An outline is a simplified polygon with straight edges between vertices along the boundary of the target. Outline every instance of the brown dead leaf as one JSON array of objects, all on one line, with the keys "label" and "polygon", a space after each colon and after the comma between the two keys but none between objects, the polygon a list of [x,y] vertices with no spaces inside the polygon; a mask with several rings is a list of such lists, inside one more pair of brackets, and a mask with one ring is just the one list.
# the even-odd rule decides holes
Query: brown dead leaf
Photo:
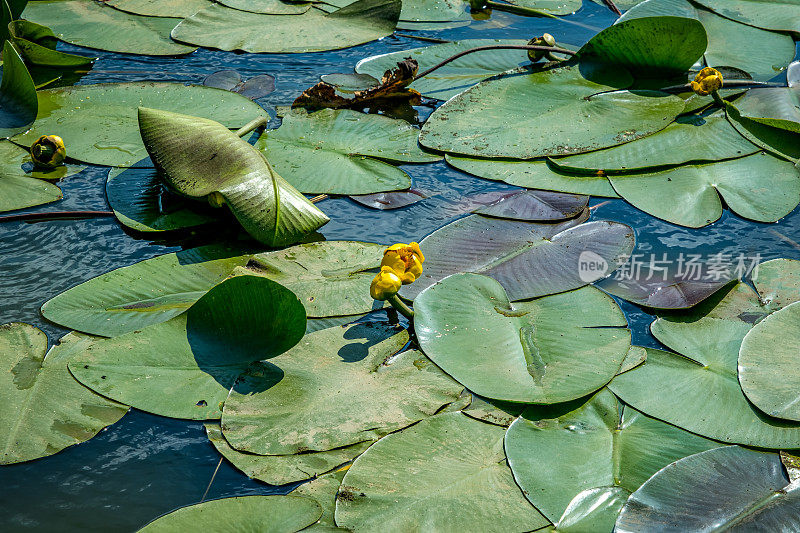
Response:
[{"label": "brown dead leaf", "polygon": [[360,109],[407,103],[411,105],[419,105],[421,101],[420,93],[407,87],[412,81],[418,70],[418,61],[407,57],[404,61],[398,62],[396,67],[385,72],[381,79],[380,85],[363,90],[355,91],[350,99],[337,94],[335,86],[321,81],[305,91],[292,104],[293,108],[301,107],[314,109],[325,108],[339,108]]}]

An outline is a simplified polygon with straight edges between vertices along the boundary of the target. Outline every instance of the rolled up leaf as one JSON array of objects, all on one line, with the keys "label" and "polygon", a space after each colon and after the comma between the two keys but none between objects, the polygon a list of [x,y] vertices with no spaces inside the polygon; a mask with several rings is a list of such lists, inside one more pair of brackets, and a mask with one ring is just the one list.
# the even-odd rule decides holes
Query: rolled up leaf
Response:
[{"label": "rolled up leaf", "polygon": [[314,231],[329,221],[328,217],[275,172],[259,152],[224,126],[211,120],[159,110],[139,108],[138,119],[143,142],[154,164],[164,172],[167,185],[177,193],[190,198],[203,199],[211,195],[220,196],[243,227],[253,238],[269,246],[284,246],[298,242],[305,235]]}]

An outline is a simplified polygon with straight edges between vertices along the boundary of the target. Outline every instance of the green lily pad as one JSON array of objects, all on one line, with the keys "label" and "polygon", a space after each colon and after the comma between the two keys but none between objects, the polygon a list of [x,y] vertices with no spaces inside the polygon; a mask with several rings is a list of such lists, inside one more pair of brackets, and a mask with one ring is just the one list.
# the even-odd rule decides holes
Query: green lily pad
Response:
[{"label": "green lily pad", "polygon": [[134,14],[152,17],[165,17],[182,18],[190,16],[200,9],[209,5],[209,0],[103,0],[109,5],[117,9]]},{"label": "green lily pad", "polygon": [[527,406],[523,404],[494,400],[473,395],[471,403],[462,410],[463,414],[481,421],[505,427],[507,427],[524,411]]},{"label": "green lily pad", "polygon": [[402,8],[399,19],[405,22],[446,22],[462,20],[472,20],[469,14],[467,3],[462,0],[417,0],[411,1],[405,0],[402,4]]},{"label": "green lily pad", "polygon": [[172,41],[169,33],[178,21],[174,18],[143,16],[123,12],[101,2],[90,0],[53,0],[28,2],[23,14],[25,19],[52,28],[58,38],[71,44],[113,52],[152,55],[175,55],[193,52],[197,48]]},{"label": "green lily pad", "polygon": [[770,30],[785,31],[800,34],[800,0],[772,0],[768,1],[758,0],[697,0],[698,3],[714,11],[727,18],[740,21],[746,24]]},{"label": "green lily pad", "polygon": [[[231,8],[249,12],[273,15],[285,15],[302,14],[308,11],[313,4],[293,1],[271,0],[221,0],[219,3]],[[208,6],[207,2],[204,7]]]},{"label": "green lily pad", "polygon": [[570,503],[559,520],[555,524],[555,528],[551,531],[564,533],[579,532],[613,531],[620,509],[627,499],[630,493],[619,487],[610,486],[585,490],[578,494]]},{"label": "green lily pad", "polygon": [[222,432],[231,446],[241,451],[260,454],[279,455],[311,451],[324,451],[381,437],[434,414],[442,407],[457,400],[463,388],[417,351],[406,351],[396,355],[408,341],[408,333],[383,323],[365,322],[341,328],[331,328],[311,333],[294,349],[271,361],[269,367],[253,368],[243,374],[225,403],[222,419]]},{"label": "green lily pad", "polygon": [[520,160],[486,159],[460,157],[447,153],[446,157],[447,163],[458,169],[483,178],[504,182],[517,186],[593,196],[610,197],[617,198],[617,194],[604,175],[584,175],[561,172],[555,166],[551,167],[546,160]]},{"label": "green lily pad", "polygon": [[283,533],[299,531],[316,522],[322,514],[322,510],[318,503],[312,499],[303,497],[271,495],[267,496],[251,496],[224,498],[180,508],[149,523],[139,531],[148,533],[173,532],[194,528],[201,523],[210,530],[221,531],[258,531],[266,533]]},{"label": "green lily pad", "polygon": [[[530,66],[512,70],[484,81],[449,100],[433,113],[422,128],[420,142],[424,147],[475,157],[498,157],[527,159],[543,156],[569,155],[613,146],[638,139],[664,129],[683,109],[683,101],[676,96],[654,91],[629,92],[590,81],[583,77],[575,65],[535,72]],[[618,76],[626,75],[617,69]],[[560,125],[555,131],[552,124]]]},{"label": "green lily pad", "polygon": [[251,256],[245,249],[219,245],[212,245],[163,255],[111,271],[74,287],[47,301],[40,310],[45,318],[62,326],[97,335],[112,337],[166,321],[184,312],[210,289],[227,278],[235,267],[246,265]]},{"label": "green lily pad", "polygon": [[[276,356],[298,343],[305,333],[306,319],[303,307],[291,291],[268,279],[252,276],[239,276],[222,282],[203,295],[188,311],[167,321],[109,339],[100,340],[89,346],[69,363],[70,371],[77,380],[102,395],[128,403],[141,410],[164,416],[199,420],[220,418],[223,403],[239,375],[252,363]],[[264,361],[255,366],[266,368],[275,367]]]},{"label": "green lily pad", "polygon": [[226,205],[249,235],[263,244],[276,247],[294,244],[329,221],[328,217],[305,197],[275,172],[263,156],[247,142],[218,122],[187,115],[139,107],[139,122],[142,139],[155,166],[163,171],[166,184],[174,191],[189,198],[205,199],[211,196]]},{"label": "green lily pad", "polygon": [[745,336],[740,349],[738,363],[739,381],[743,391],[749,400],[765,413],[778,418],[800,421],[797,386],[799,380],[796,363],[798,331],[800,327],[800,302],[796,302],[772,314],[756,325]]},{"label": "green lily pad", "polygon": [[373,531],[378,530],[411,531],[421,526],[432,531],[483,531],[488,532],[531,531],[547,525],[547,520],[525,500],[506,463],[503,448],[504,428],[474,420],[460,413],[447,413],[427,419],[412,427],[379,440],[354,462],[345,475],[337,497],[335,518],[338,525],[353,531]]},{"label": "green lily pad", "polygon": [[740,135],[730,124],[724,116],[715,114],[711,116],[689,115],[681,117],[661,131],[640,140],[610,148],[552,160],[552,163],[564,172],[587,172],[594,173],[600,170],[611,174],[616,173],[640,171],[645,168],[678,165],[695,161],[715,161],[740,157],[758,152],[759,148]]},{"label": "green lily pad", "polygon": [[[453,61],[430,74],[412,83],[409,87],[418,91],[424,96],[441,100],[446,100],[487,78],[529,63],[526,50],[509,50],[490,50],[472,53]],[[358,62],[355,69],[358,73],[380,78],[385,71],[395,67],[397,63],[409,56],[417,61],[421,72],[458,53],[475,47],[504,44],[513,45],[526,45],[528,40],[468,39],[369,57]]]},{"label": "green lily pad", "polygon": [[3,48],[3,58],[2,79],[0,79],[0,137],[7,138],[22,131],[26,131],[35,120],[39,104],[36,98],[36,90],[32,78],[18,52],[9,41],[5,41]]},{"label": "green lily pad", "polygon": [[[571,290],[608,276],[632,251],[635,239],[631,227],[615,222],[599,221],[581,224],[583,216],[558,223],[533,223],[471,215],[444,226],[422,240],[420,245],[426,257],[423,274],[412,284],[403,286],[399,293],[405,299],[413,300],[426,288],[452,274],[463,272],[474,272],[487,275],[499,281],[513,301]],[[584,269],[580,263],[588,258],[597,261],[597,269]]]},{"label": "green lily pad", "polygon": [[681,75],[688,71],[703,54],[708,44],[706,32],[702,24],[697,20],[691,18],[675,16],[656,16],[620,21],[598,33],[579,50],[576,57],[581,61],[597,62],[603,64],[628,69],[635,78],[667,78],[674,75]]},{"label": "green lily pad", "polygon": [[556,15],[569,15],[580,9],[582,5],[582,0],[510,0],[511,4],[534,9]]},{"label": "green lily pad", "polygon": [[249,477],[274,485],[281,485],[304,480],[324,474],[343,464],[351,461],[366,450],[373,441],[367,441],[331,450],[320,452],[311,452],[288,455],[260,455],[241,452],[231,447],[225,439],[218,423],[206,423],[205,428],[210,441],[219,452],[238,469],[242,471]]},{"label": "green lily pad", "polygon": [[307,532],[319,532],[348,531],[337,527],[334,519],[337,494],[343,478],[350,465],[348,465],[328,474],[316,478],[307,483],[298,486],[291,494],[311,498],[318,502],[324,511],[318,522],[305,530]]},{"label": "green lily pad", "polygon": [[[698,434],[725,442],[769,448],[795,448],[800,446],[800,424],[770,417],[753,406],[744,395],[737,378],[737,362],[741,341],[752,326],[739,318],[714,318],[707,316],[693,322],[686,323],[658,320],[651,325],[652,334],[666,346],[680,354],[648,349],[646,362],[640,366],[616,377],[609,386],[624,402],[647,414]],[[659,395],[653,395],[652,390],[659,390]]]},{"label": "green lily pad", "polygon": [[734,105],[742,116],[754,121],[773,127],[787,130],[794,133],[800,134],[800,86],[795,87],[750,89],[742,98],[736,100]]},{"label": "green lily pad", "polygon": [[106,196],[109,204],[120,223],[134,230],[142,232],[159,232],[172,231],[200,226],[219,219],[210,212],[210,207],[202,209],[202,204],[175,195],[166,188],[163,178],[157,170],[152,168],[115,168],[110,170],[106,184]]},{"label": "green lily pad", "polygon": [[419,131],[406,121],[348,110],[324,109],[313,113],[297,112],[286,115],[280,128],[264,132],[255,145],[270,162],[278,173],[303,193],[363,194],[406,189],[411,186],[411,179],[405,172],[387,162],[423,163],[441,160],[441,156],[422,152],[417,143]]},{"label": "green lily pad", "polygon": [[90,65],[98,58],[65,53],[56,50],[56,44],[58,40],[50,28],[25,20],[15,20],[9,26],[9,30],[16,48],[27,64],[50,68],[73,68]]},{"label": "green lily pad", "polygon": [[726,115],[729,121],[737,130],[740,134],[759,147],[793,161],[800,161],[800,134],[794,133],[786,129],[773,127],[757,121],[742,116],[732,104],[726,103]]},{"label": "green lily pad", "polygon": [[516,480],[531,503],[555,523],[569,507],[584,499],[591,490],[614,500],[613,517],[608,532],[612,531],[617,514],[629,495],[661,468],[683,457],[722,445],[644,415],[620,403],[606,388],[586,401],[574,402],[564,406],[530,407],[510,426],[505,438],[506,453]]},{"label": "green lily pad", "polygon": [[422,350],[439,366],[475,394],[498,400],[526,403],[555,403],[575,399],[601,388],[617,374],[630,347],[630,335],[624,315],[612,299],[594,287],[587,287],[560,294],[512,304],[500,284],[489,277],[466,273],[452,275],[423,291],[414,301],[415,315],[414,328]]},{"label": "green lily pad", "polygon": [[703,227],[717,220],[723,213],[722,199],[734,213],[745,218],[762,222],[775,222],[792,211],[800,202],[800,174],[793,164],[763,152],[741,158],[709,164],[687,165],[668,170],[644,174],[612,175],[608,177],[618,194],[634,206],[652,215],[673,223],[689,227]]},{"label": "green lily pad", "polygon": [[710,450],[687,457],[667,466],[642,485],[627,501],[616,523],[616,531],[622,533],[646,531],[794,531],[800,528],[800,494],[795,483],[791,483],[784,470],[779,456],[732,446]]},{"label": "green lily pad", "polygon": [[236,267],[234,275],[244,274],[265,276],[285,286],[294,292],[303,304],[309,317],[324,317],[361,314],[383,306],[369,295],[370,284],[380,266],[385,246],[376,244],[350,241],[325,241],[294,246],[283,250],[254,255],[245,267]]},{"label": "green lily pad", "polygon": [[74,333],[68,334],[55,346],[48,351],[48,339],[42,331],[28,324],[13,323],[0,326],[0,358],[3,369],[0,373],[0,424],[5,428],[0,439],[0,464],[9,464],[32,460],[54,454],[67,447],[90,439],[105,427],[118,421],[127,412],[128,407],[99,396],[75,381],[67,369],[67,364],[93,341],[90,337]]},{"label": "green lily pad", "polygon": [[[708,37],[708,45],[703,56],[707,65],[714,67],[719,66],[727,66],[736,67],[749,73],[756,80],[767,81],[775,76],[792,61],[795,54],[795,46],[790,36],[766,31],[718,16],[713,12],[696,6],[688,0],[649,0],[639,4],[623,15],[618,22],[643,17],[671,15],[695,19],[702,23]],[[747,48],[740,45],[744,42],[748,43]]]},{"label": "green lily pad", "polygon": [[349,47],[378,39],[393,33],[401,10],[401,0],[361,0],[329,14],[313,8],[302,15],[267,15],[247,12],[229,8],[218,4],[213,4],[180,22],[172,31],[171,35],[176,40],[202,46],[227,50],[242,50],[248,52],[292,53],[322,51]]},{"label": "green lily pad", "polygon": [[128,166],[148,156],[138,130],[136,107],[151,107],[179,113],[184,112],[198,113],[203,118],[217,119],[227,127],[238,128],[257,117],[269,115],[259,105],[238,94],[204,86],[188,86],[177,83],[143,82],[82,85],[38,91],[39,113],[31,130],[15,137],[13,141],[28,147],[42,135],[56,134],[63,138],[68,155],[72,158],[89,163],[110,166]]}]

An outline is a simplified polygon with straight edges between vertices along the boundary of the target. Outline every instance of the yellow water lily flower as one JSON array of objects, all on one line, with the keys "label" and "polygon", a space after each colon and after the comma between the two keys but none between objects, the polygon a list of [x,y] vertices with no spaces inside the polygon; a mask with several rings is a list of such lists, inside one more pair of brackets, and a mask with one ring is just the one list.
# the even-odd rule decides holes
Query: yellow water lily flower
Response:
[{"label": "yellow water lily flower", "polygon": [[31,158],[36,165],[47,168],[53,168],[62,164],[66,156],[66,150],[62,137],[55,135],[42,136],[33,143],[31,147]]},{"label": "yellow water lily flower", "polygon": [[706,67],[701,70],[690,84],[693,91],[700,96],[707,96],[719,89],[723,86],[723,77],[721,73],[715,69],[710,67]]},{"label": "yellow water lily flower", "polygon": [[418,243],[414,242],[408,244],[399,243],[391,246],[384,252],[384,256],[380,267],[390,267],[397,275],[401,280],[403,284],[408,284],[412,283],[422,274],[423,270],[422,264],[425,259]]},{"label": "yellow water lily flower", "polygon": [[400,278],[390,266],[383,266],[380,271],[373,280],[370,287],[370,295],[376,300],[384,301],[395,295],[400,289],[402,282]]}]

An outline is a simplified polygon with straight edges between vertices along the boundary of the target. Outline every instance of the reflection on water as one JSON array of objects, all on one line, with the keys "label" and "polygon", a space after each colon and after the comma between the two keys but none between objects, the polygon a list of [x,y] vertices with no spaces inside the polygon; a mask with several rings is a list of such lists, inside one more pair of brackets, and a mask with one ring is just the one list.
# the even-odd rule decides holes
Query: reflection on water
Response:
[{"label": "reflection on water", "polygon": [[[1,507],[0,530],[68,531],[81,530],[132,531],[161,514],[201,499],[219,458],[200,423],[167,419],[134,411],[90,441],[39,461],[0,468]],[[43,328],[52,343],[67,331],[43,320],[37,309],[53,295],[101,273],[164,253],[213,241],[213,228],[158,241],[124,232],[113,218],[88,220],[0,224],[0,323],[22,320]],[[290,104],[303,90],[317,82],[321,74],[349,71],[360,58],[427,44],[421,41],[396,36],[350,49],[318,54],[252,55],[203,50],[182,58],[153,58],[100,53],[102,59],[80,83],[150,80],[200,83],[208,75],[224,69],[237,69],[245,79],[267,73],[276,76],[276,91],[258,101],[275,116],[274,106]],[[350,239],[383,243],[415,241],[460,215],[465,196],[512,187],[468,176],[442,163],[403,166],[413,179],[415,188],[430,197],[398,211],[374,211],[347,199],[329,199],[318,205],[333,219],[320,232],[328,239]],[[800,258],[800,217],[796,211],[775,225],[747,222],[726,211],[721,220],[702,230],[683,229],[645,215],[620,200],[592,199],[592,218],[616,220],[636,227],[639,253],[733,253],[760,254],[763,259],[779,257]],[[419,34],[450,39],[473,38],[528,38],[548,31],[561,42],[580,45],[593,34],[583,27],[551,19],[526,19],[496,12],[494,19],[439,33],[423,32]],[[107,168],[92,167],[59,183],[65,200],[32,210],[107,210],[104,191]],[[252,481],[224,461],[207,497],[276,493],[288,491]],[[632,304],[620,302],[632,326],[634,344],[659,346],[647,331],[652,317]],[[594,27],[607,27],[615,18],[603,7],[590,2],[573,19]],[[420,119],[424,119],[433,109],[419,106]],[[59,45],[64,51],[79,51],[77,47]]]}]

